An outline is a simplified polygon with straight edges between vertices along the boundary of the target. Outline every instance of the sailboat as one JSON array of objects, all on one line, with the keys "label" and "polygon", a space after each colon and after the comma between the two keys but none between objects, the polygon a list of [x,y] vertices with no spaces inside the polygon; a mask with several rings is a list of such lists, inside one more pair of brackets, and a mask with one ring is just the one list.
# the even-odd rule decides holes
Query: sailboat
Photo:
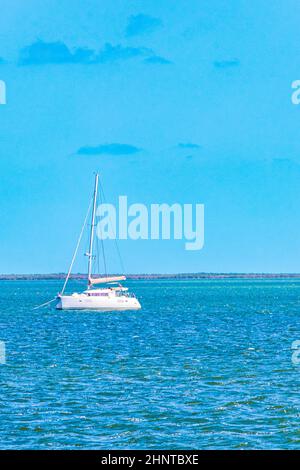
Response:
[{"label": "sailboat", "polygon": [[[126,310],[137,310],[141,308],[140,303],[133,293],[129,293],[128,288],[124,287],[120,282],[126,280],[126,276],[117,276],[93,277],[92,274],[93,251],[94,245],[95,219],[97,202],[99,174],[95,174],[95,184],[93,198],[92,202],[93,206],[89,242],[89,251],[85,254],[88,258],[87,289],[80,293],[76,292],[68,295],[64,294],[77,253],[90,210],[89,209],[80,234],[79,238],[71,263],[62,291],[57,295],[56,309],[93,310],[105,311]],[[105,285],[100,288],[94,287],[100,284]]]}]

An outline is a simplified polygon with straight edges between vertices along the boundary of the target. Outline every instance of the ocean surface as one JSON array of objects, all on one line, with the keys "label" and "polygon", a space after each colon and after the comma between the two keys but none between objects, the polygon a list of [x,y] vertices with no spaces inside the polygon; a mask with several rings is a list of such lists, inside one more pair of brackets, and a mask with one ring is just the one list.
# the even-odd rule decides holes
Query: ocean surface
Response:
[{"label": "ocean surface", "polygon": [[[300,280],[163,280],[131,281],[126,284],[138,295],[143,307],[141,311],[109,313],[69,311],[56,311],[51,305],[36,311],[33,307],[54,297],[61,287],[61,281],[0,281],[0,340],[6,343],[6,364],[0,364],[0,449],[300,449],[300,365],[292,363],[292,342],[300,339]],[[69,290],[79,291],[84,287],[81,281],[69,283]]]}]

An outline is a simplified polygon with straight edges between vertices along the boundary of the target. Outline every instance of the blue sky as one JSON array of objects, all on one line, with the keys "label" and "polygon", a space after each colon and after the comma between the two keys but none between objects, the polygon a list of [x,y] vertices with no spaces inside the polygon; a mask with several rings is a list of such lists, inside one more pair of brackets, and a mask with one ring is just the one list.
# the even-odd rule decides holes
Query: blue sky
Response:
[{"label": "blue sky", "polygon": [[[118,195],[127,195],[130,203],[205,203],[205,247],[199,252],[184,251],[184,241],[120,241],[120,247],[127,272],[192,272],[196,271],[247,272],[300,272],[300,264],[300,146],[299,139],[300,107],[291,104],[291,82],[300,78],[299,34],[300,3],[295,0],[266,1],[226,0],[153,1],[63,0],[3,0],[1,4],[0,33],[0,79],[5,80],[7,88],[7,104],[0,107],[0,215],[0,271],[4,273],[19,272],[57,272],[66,270],[88,204],[94,170],[101,173],[107,201],[116,202]],[[110,269],[117,272],[120,268],[112,252]],[[76,269],[83,271],[85,259],[81,256]]]}]

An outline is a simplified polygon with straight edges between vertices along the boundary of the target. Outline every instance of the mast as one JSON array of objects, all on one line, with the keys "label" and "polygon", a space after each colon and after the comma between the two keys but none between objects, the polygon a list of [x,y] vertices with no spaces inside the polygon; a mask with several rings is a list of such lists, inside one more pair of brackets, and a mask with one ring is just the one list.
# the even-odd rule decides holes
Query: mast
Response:
[{"label": "mast", "polygon": [[96,172],[95,179],[95,183],[93,201],[92,221],[91,223],[90,244],[89,242],[88,265],[88,287],[90,287],[90,280],[92,272],[93,247],[94,235],[95,222],[96,206],[97,202],[98,184],[99,175]]}]

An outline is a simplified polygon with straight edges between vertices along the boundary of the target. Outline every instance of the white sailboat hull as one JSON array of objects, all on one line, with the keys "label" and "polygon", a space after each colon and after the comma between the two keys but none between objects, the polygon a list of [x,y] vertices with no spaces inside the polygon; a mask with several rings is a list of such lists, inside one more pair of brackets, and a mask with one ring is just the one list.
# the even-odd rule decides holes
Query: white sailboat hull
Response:
[{"label": "white sailboat hull", "polygon": [[[130,295],[127,288],[118,283],[127,279],[124,275],[106,276],[92,276],[93,260],[94,259],[93,250],[95,226],[96,207],[97,203],[98,183],[99,175],[95,174],[95,186],[94,190],[92,216],[90,230],[89,251],[85,253],[88,258],[88,270],[87,279],[88,283],[87,290],[80,293],[75,293],[68,295],[64,294],[68,281],[70,277],[79,246],[81,242],[84,229],[87,223],[89,213],[91,206],[91,202],[87,212],[73,256],[64,285],[61,292],[57,297],[56,309],[65,310],[86,310],[109,311],[137,310],[141,309],[141,305],[134,295]],[[98,284],[107,284],[107,287],[97,288],[93,287]]]},{"label": "white sailboat hull", "polygon": [[121,296],[105,297],[97,297],[89,296],[85,294],[75,294],[71,295],[63,295],[58,297],[57,302],[56,309],[65,310],[87,310],[110,311],[135,310],[141,309],[141,306],[138,300],[134,297]]}]

